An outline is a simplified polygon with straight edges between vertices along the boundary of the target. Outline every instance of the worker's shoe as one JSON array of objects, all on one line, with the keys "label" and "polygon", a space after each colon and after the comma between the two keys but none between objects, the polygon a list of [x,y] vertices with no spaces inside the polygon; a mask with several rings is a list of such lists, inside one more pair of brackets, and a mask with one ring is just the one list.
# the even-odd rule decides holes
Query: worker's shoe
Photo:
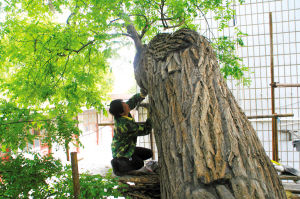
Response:
[{"label": "worker's shoe", "polygon": [[126,172],[122,171],[121,170],[121,169],[126,167],[127,166],[126,162],[123,161],[118,158],[115,158],[111,160],[112,170],[113,168],[113,173],[117,176],[122,176],[126,175]]}]

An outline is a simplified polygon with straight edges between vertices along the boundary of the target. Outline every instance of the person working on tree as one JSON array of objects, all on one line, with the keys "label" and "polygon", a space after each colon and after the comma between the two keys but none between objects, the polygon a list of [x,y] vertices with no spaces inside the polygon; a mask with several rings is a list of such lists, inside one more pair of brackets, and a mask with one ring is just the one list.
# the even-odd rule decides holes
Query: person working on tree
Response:
[{"label": "person working on tree", "polygon": [[119,99],[113,100],[110,104],[109,112],[114,116],[114,123],[115,121],[113,141],[111,145],[112,153],[113,158],[111,162],[114,174],[118,176],[129,174],[138,174],[137,170],[141,169],[144,165],[144,160],[151,158],[153,154],[150,149],[140,147],[136,147],[137,136],[142,136],[150,134],[152,128],[151,123],[149,119],[146,120],[145,124],[140,124],[136,123],[130,113],[130,111],[136,107],[138,103],[142,101],[147,95],[142,92],[142,94],[136,94],[129,99],[126,103]]}]

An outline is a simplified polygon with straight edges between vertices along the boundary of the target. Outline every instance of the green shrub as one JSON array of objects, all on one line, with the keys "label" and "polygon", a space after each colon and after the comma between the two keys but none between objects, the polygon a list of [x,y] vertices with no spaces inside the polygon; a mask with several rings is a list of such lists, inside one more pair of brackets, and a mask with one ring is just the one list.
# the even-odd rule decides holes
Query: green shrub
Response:
[{"label": "green shrub", "polygon": [[[73,189],[72,170],[70,164],[64,167],[60,161],[50,157],[42,157],[35,153],[33,159],[26,158],[21,154],[13,158],[11,158],[7,161],[0,160],[0,174],[1,178],[0,187],[0,198],[21,198],[19,199],[28,198],[36,198],[41,199],[52,198],[61,199],[70,198],[73,194]],[[109,196],[119,197],[121,195],[120,191],[124,188],[124,184],[120,186],[116,178],[112,177],[112,172],[110,169],[109,172],[104,176],[87,173],[80,174],[80,198],[89,199],[98,198],[105,198]]]},{"label": "green shrub", "polygon": [[[105,198],[111,196],[117,197],[122,196],[121,192],[125,185],[119,185],[117,178],[112,177],[112,173],[111,168],[106,175],[102,176],[98,174],[94,175],[89,173],[80,174],[80,198],[88,199],[101,198]],[[54,189],[58,191],[55,198],[64,198],[70,196],[73,192],[72,170],[69,166],[65,173],[66,174],[59,179],[56,179],[54,183],[52,183]]]},{"label": "green shrub", "polygon": [[0,189],[0,197],[5,198],[29,198],[30,196],[36,198],[46,198],[53,193],[49,193],[47,181],[50,177],[60,175],[63,167],[60,161],[55,159],[51,157],[42,157],[35,153],[33,159],[25,158],[21,153],[14,158],[10,157],[10,159],[6,160],[0,160],[0,174],[1,178]]}]

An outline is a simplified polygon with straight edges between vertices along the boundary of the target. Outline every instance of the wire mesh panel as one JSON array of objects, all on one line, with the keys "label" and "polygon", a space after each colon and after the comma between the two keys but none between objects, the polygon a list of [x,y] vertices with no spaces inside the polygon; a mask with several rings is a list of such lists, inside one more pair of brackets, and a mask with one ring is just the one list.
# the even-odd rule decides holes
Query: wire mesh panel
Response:
[{"label": "wire mesh panel", "polygon": [[[152,133],[146,136],[139,136],[137,141],[137,145],[141,147],[144,147],[152,150],[153,154],[153,159],[156,160],[157,160],[158,155],[156,146],[153,131]],[[147,118],[147,109],[143,107],[139,107],[138,110],[138,121],[143,122],[145,122]]]},{"label": "wire mesh panel", "polygon": [[79,127],[82,131],[83,132],[83,136],[87,134],[89,134],[97,132],[97,127],[98,123],[97,118],[97,114],[96,110],[92,109],[93,110],[87,110],[82,113],[78,114]]},{"label": "wire mesh panel", "polygon": [[[270,69],[271,61],[271,56],[270,23],[269,13],[272,12],[273,47],[274,71],[274,81],[278,84],[289,84],[293,86],[299,85],[300,77],[299,57],[300,49],[300,0],[246,0],[243,5],[233,5],[236,11],[236,15],[233,20],[229,23],[229,27],[221,33],[217,31],[217,24],[213,19],[213,14],[208,14],[206,20],[201,20],[203,35],[210,39],[220,36],[231,36],[234,30],[234,27],[238,27],[241,31],[249,35],[243,38],[246,47],[237,48],[239,56],[243,58],[243,64],[249,68],[249,72],[244,74],[252,80],[250,86],[237,85],[237,81],[229,79],[227,82],[238,102],[245,112],[247,116],[268,115],[272,115],[271,94],[271,73]],[[275,90],[275,113],[280,114],[286,114],[293,113],[294,117],[283,117],[277,118],[278,126],[278,140],[279,158],[280,162],[299,168],[299,153],[293,146],[293,141],[300,140],[300,116],[299,112],[300,102],[300,87],[277,87]],[[272,158],[272,119],[260,118],[250,120],[268,155]]]}]

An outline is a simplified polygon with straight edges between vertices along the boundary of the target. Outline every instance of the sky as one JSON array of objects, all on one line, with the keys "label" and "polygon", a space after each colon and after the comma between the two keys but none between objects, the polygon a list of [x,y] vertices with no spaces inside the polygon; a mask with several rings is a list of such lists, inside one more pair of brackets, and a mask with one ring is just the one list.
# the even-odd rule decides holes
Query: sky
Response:
[{"label": "sky", "polygon": [[112,68],[114,79],[114,84],[112,93],[117,94],[129,93],[127,91],[136,86],[134,75],[133,62],[135,54],[135,49],[133,45],[129,45],[131,46],[126,46],[119,49],[118,52],[119,56],[117,57],[113,57],[113,58],[109,60],[110,65]]}]

